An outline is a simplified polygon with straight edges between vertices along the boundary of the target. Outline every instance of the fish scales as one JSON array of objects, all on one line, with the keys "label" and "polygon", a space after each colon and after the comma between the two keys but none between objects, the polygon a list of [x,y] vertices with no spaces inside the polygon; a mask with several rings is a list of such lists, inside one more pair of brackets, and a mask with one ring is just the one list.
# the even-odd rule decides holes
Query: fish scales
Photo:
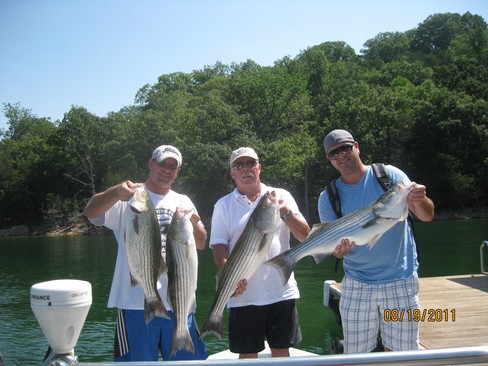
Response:
[{"label": "fish scales", "polygon": [[317,264],[333,252],[342,239],[347,238],[358,245],[365,245],[374,246],[383,233],[387,231],[399,221],[404,220],[408,214],[407,197],[414,185],[405,186],[399,183],[369,205],[364,208],[342,217],[335,221],[315,225],[311,233],[303,242],[264,263],[278,269],[280,273],[283,283],[286,283],[298,261],[304,257],[309,255],[314,257]]},{"label": "fish scales", "polygon": [[[357,211],[350,216],[348,221],[348,225],[343,225],[343,223],[335,221],[327,223],[329,231],[326,237],[339,241],[347,235],[352,236],[353,232],[350,227],[357,227],[360,231],[360,227],[369,222],[375,219],[375,217],[370,210],[366,211]],[[320,236],[318,232],[314,232],[310,237],[310,243],[311,245],[315,244],[324,240],[323,236]],[[305,253],[308,249],[304,246],[296,249],[297,258],[299,253]],[[357,243],[360,244],[367,244],[365,243]]]},{"label": "fish scales", "polygon": [[[228,301],[235,291],[240,280],[245,279],[249,279],[261,262],[261,259],[259,255],[259,249],[263,243],[269,240],[267,235],[259,235],[258,231],[249,233],[242,239],[257,244],[252,247],[249,247],[247,251],[239,250],[236,252],[235,261],[230,263],[228,269],[232,265],[241,269],[238,271],[223,271],[218,280],[218,291],[221,290],[222,294],[218,297],[214,307],[215,313],[223,313],[224,310]],[[234,284],[234,286],[224,286],[229,283],[230,284]]]},{"label": "fish scales", "polygon": [[164,261],[161,255],[161,241],[159,224],[156,212],[145,186],[141,185],[136,189],[132,198],[128,201],[128,205],[125,216],[125,235],[126,251],[132,286],[140,285],[143,289],[144,295],[144,315],[146,323],[150,322],[154,316],[169,317],[157,289],[157,282],[160,275],[165,269]]},{"label": "fish scales", "polygon": [[198,259],[195,241],[193,235],[193,227],[189,219],[194,211],[177,208],[168,231],[167,250],[168,280],[168,298],[172,305],[175,318],[175,323],[172,343],[170,352],[172,356],[178,351],[183,349],[195,354],[194,345],[188,327],[188,317],[191,312],[195,311],[196,307],[196,298],[195,294],[197,286]]},{"label": "fish scales", "polygon": [[243,279],[249,279],[257,269],[264,261],[275,232],[280,222],[279,214],[279,210],[274,193],[266,193],[260,200],[256,206],[228,259],[217,275],[217,289],[213,304],[210,309],[202,329],[202,338],[211,333],[222,339],[223,333],[222,318],[227,302],[233,295],[239,282]]}]

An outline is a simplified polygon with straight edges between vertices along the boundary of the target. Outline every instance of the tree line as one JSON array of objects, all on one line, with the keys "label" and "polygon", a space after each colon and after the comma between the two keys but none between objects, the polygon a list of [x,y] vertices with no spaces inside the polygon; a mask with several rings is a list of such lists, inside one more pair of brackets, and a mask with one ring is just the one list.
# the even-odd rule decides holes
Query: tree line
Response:
[{"label": "tree line", "polygon": [[145,181],[148,172],[147,163],[153,149],[162,144],[173,144],[183,153],[183,167],[173,189],[191,196],[204,220],[211,217],[214,202],[233,188],[228,162],[231,151],[240,146],[252,146],[258,153],[263,166],[262,179],[265,183],[290,190],[311,223],[318,222],[317,199],[326,184],[338,175],[325,158],[322,143],[324,136],[335,127],[349,130],[359,142],[362,158],[366,163],[383,162],[398,166],[414,180],[425,185],[438,210],[455,210],[488,206],[488,26],[482,17],[468,12],[462,15],[454,13],[433,14],[415,28],[404,32],[386,32],[366,41],[359,55],[345,42],[327,42],[306,48],[293,58],[287,55],[270,66],[261,66],[251,60],[227,65],[220,63],[187,73],[179,72],[161,75],[153,85],[146,84],[138,90],[133,104],[103,117],[96,116],[81,106],[72,106],[62,120],[54,121],[33,115],[30,110],[17,103],[4,103],[3,111],[8,121],[8,128],[0,131],[0,228],[22,223],[50,228],[67,226],[80,220],[82,209],[91,195],[128,179],[137,182]]}]

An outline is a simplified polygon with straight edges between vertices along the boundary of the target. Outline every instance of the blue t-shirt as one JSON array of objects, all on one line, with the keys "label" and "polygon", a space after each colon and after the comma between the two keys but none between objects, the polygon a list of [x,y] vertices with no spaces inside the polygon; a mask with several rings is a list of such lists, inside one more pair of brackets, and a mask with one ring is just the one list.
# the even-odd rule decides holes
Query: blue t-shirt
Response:
[{"label": "blue t-shirt", "polygon": [[[404,220],[397,223],[389,230],[383,234],[374,247],[370,249],[367,245],[355,246],[344,258],[343,264],[345,273],[355,280],[367,283],[385,283],[408,278],[417,273],[418,265],[416,249],[414,238],[408,222]],[[357,184],[346,184],[340,179],[336,180],[336,185],[339,196],[343,216],[365,207],[386,192],[378,181],[372,166],[367,166],[367,171]],[[335,221],[338,217],[333,211],[326,189],[320,195],[318,203],[319,214],[321,222]],[[386,169],[393,184],[402,182],[406,185],[411,183],[405,173],[393,166],[387,164]]]}]

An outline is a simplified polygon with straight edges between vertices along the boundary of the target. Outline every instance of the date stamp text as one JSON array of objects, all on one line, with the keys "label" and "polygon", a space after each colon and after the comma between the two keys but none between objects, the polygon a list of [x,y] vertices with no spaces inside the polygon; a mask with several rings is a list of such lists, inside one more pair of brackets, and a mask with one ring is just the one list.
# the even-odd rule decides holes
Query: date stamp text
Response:
[{"label": "date stamp text", "polygon": [[425,322],[456,322],[456,309],[438,309],[385,309],[383,315],[384,321],[389,322],[400,322],[404,321]]}]

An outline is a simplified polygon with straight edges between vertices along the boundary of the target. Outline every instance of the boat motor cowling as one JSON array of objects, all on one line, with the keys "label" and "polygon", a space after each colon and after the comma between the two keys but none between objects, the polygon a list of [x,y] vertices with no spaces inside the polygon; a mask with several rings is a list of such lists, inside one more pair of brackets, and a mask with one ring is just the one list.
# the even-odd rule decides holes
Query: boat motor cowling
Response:
[{"label": "boat motor cowling", "polygon": [[30,294],[31,302],[31,307],[50,346],[53,352],[58,355],[69,354],[74,355],[74,348],[76,344],[92,302],[92,293],[91,284],[87,281],[63,279],[38,283],[32,286]]}]

